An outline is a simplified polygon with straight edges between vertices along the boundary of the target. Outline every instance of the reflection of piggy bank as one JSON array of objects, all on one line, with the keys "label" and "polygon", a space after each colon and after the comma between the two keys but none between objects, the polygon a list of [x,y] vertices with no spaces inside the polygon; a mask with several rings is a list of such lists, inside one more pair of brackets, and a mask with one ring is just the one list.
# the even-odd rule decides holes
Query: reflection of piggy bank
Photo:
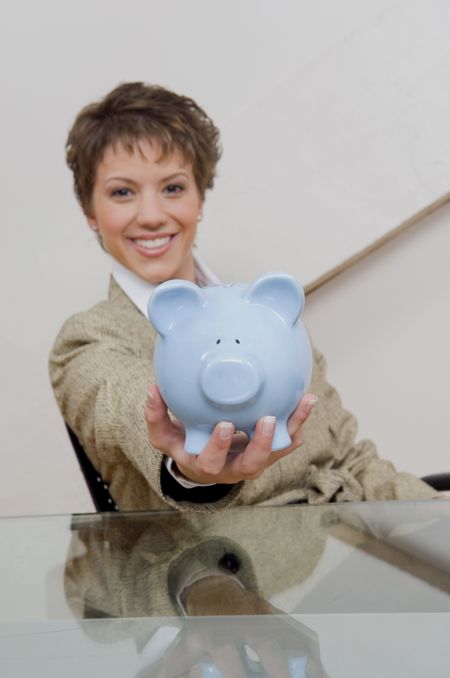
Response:
[{"label": "reflection of piggy bank", "polygon": [[154,363],[157,382],[168,407],[185,426],[186,432],[185,450],[198,455],[205,446],[216,423],[220,421],[232,421],[237,430],[245,431],[250,437],[258,419],[266,415],[274,415],[277,421],[273,441],[273,451],[285,448],[291,443],[286,426],[287,420],[303,396],[311,377],[312,357],[308,335],[299,317],[304,305],[304,292],[294,278],[284,273],[270,273],[249,284],[220,285],[203,288],[187,281],[172,280],[157,286],[149,303],[149,317],[159,335],[155,346]]}]

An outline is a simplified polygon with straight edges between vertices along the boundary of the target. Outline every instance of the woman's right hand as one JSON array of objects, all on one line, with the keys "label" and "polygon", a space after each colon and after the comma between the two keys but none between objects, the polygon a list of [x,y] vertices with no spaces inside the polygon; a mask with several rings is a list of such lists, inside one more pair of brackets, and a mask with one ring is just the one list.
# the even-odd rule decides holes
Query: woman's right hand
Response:
[{"label": "woman's right hand", "polygon": [[222,484],[234,484],[244,480],[255,480],[269,467],[298,448],[303,442],[303,426],[317,401],[316,397],[310,393],[305,395],[289,419],[287,428],[292,441],[291,446],[276,452],[271,451],[275,422],[275,417],[264,417],[257,422],[254,435],[250,441],[243,435],[234,435],[234,426],[229,422],[221,422],[216,425],[208,443],[199,455],[188,454],[184,448],[185,433],[181,425],[169,418],[167,407],[157,387],[153,385],[148,388],[148,394],[145,410],[145,418],[147,423],[149,439],[151,445],[173,459],[178,469],[187,479],[199,484],[215,483]]}]

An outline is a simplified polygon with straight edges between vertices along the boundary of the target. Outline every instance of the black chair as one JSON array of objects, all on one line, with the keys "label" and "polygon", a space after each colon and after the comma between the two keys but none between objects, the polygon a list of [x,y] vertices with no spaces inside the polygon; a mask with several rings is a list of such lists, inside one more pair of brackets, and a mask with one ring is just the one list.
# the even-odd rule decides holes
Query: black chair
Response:
[{"label": "black chair", "polygon": [[434,474],[428,475],[423,477],[422,480],[432,487],[438,491],[450,491],[450,473],[440,473],[438,474]]},{"label": "black chair", "polygon": [[100,474],[96,469],[85,452],[81,444],[76,435],[66,423],[67,430],[79,464],[87,485],[95,507],[98,512],[108,512],[117,511],[118,508],[110,494],[108,484],[102,478]]}]

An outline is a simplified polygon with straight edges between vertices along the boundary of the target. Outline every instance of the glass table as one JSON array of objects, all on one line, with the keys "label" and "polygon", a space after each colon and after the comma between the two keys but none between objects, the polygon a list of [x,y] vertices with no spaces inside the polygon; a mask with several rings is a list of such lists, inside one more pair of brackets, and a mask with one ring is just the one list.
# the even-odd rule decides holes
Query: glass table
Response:
[{"label": "glass table", "polygon": [[64,678],[173,676],[311,678],[329,676],[333,678],[445,677],[450,675],[450,501],[434,501],[331,504],[323,506],[298,505],[233,509],[214,514],[159,512],[5,518],[0,521],[0,677],[5,678],[39,676]]}]

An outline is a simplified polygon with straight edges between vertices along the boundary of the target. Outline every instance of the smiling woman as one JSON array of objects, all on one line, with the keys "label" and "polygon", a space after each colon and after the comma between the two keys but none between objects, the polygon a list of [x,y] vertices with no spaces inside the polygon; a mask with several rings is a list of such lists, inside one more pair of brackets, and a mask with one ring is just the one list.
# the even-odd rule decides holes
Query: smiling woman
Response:
[{"label": "smiling woman", "polygon": [[436,492],[410,474],[398,473],[391,464],[379,458],[371,441],[355,443],[356,423],[352,415],[342,409],[338,393],[326,382],[324,358],[315,351],[310,394],[306,394],[287,422],[292,445],[272,453],[275,419],[269,410],[258,422],[251,440],[236,431],[230,421],[218,421],[209,440],[198,456],[186,453],[184,430],[173,418],[154,383],[152,358],[156,334],[145,313],[156,284],[178,277],[205,286],[219,282],[193,250],[206,190],[213,187],[216,166],[220,156],[219,132],[207,115],[193,100],[160,87],[129,82],[114,89],[105,98],[84,108],[75,120],[67,141],[67,162],[73,173],[75,192],[89,224],[112,259],[112,276],[107,300],[68,319],[58,335],[50,357],[50,379],[65,422],[77,436],[96,471],[108,487],[114,502],[123,510],[161,509],[170,506],[184,510],[210,511],[234,505],[432,497]]}]

